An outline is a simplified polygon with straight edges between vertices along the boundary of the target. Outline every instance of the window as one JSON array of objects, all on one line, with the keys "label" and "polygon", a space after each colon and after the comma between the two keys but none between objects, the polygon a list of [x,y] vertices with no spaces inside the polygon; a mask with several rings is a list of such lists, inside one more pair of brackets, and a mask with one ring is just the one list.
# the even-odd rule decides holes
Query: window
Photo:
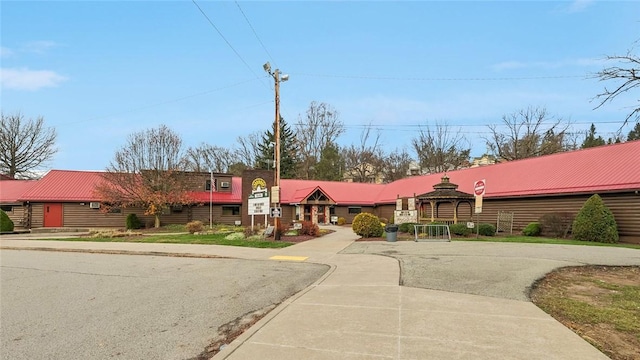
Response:
[{"label": "window", "polygon": [[361,207],[349,207],[348,209],[348,213],[351,214],[360,214],[362,211]]},{"label": "window", "polygon": [[206,180],[205,186],[205,190],[208,191],[212,190],[211,189],[211,180]]},{"label": "window", "polygon": [[0,205],[0,209],[6,212],[12,212],[13,210],[13,206],[11,205]]},{"label": "window", "polygon": [[122,213],[122,209],[118,207],[113,207],[108,210],[108,213],[118,213],[116,214]]},{"label": "window", "polygon": [[238,205],[229,205],[225,206],[222,206],[222,215],[225,216],[235,216],[240,215],[240,206]]}]

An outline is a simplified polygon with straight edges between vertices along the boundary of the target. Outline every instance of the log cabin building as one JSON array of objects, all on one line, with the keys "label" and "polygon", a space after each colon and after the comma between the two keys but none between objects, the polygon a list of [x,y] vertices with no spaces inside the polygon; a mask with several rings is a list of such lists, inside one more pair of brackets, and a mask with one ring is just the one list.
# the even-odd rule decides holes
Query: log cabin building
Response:
[{"label": "log cabin building", "polygon": [[[321,224],[327,224],[341,217],[349,224],[358,213],[369,212],[391,220],[401,199],[416,202],[408,207],[417,209],[420,223],[435,220],[451,223],[471,220],[495,224],[500,211],[513,214],[513,231],[518,232],[528,224],[549,213],[560,212],[575,215],[590,196],[597,193],[612,211],[617,222],[621,241],[640,243],[640,140],[592,148],[441,173],[409,177],[386,184],[374,184],[288,179],[281,179],[280,201],[282,209],[282,222],[286,224],[305,220]],[[39,180],[18,185],[14,180],[0,180],[0,206],[12,207],[10,216],[16,225],[26,228],[50,227],[124,227],[126,215],[135,212],[145,223],[153,219],[141,209],[128,208],[108,213],[101,211],[101,200],[94,195],[94,187],[101,178],[100,172],[52,170]],[[193,220],[200,220],[207,224],[212,213],[212,222],[243,225],[273,223],[265,206],[271,203],[257,197],[259,193],[268,195],[273,183],[274,173],[267,170],[248,170],[240,177],[223,174],[191,173],[192,203],[174,207],[161,216],[162,224],[183,223]],[[485,180],[486,188],[481,214],[473,215],[473,185],[476,180]],[[457,198],[432,198],[438,188],[456,192]]]}]

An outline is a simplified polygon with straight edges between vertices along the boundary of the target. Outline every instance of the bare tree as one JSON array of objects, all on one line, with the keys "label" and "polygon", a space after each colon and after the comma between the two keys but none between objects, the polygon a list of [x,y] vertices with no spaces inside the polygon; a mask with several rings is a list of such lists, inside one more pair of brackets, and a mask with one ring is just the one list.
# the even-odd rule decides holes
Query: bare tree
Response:
[{"label": "bare tree", "polygon": [[347,147],[343,148],[343,158],[345,166],[345,174],[351,177],[354,182],[365,182],[372,183],[377,181],[381,172],[382,160],[384,156],[380,139],[380,134],[378,131],[374,137],[371,133],[372,127],[370,123],[362,132],[360,136],[360,144],[356,145],[351,145]]},{"label": "bare tree", "polygon": [[[608,67],[595,74],[594,78],[598,78],[601,81],[612,81],[616,83],[614,89],[609,89],[605,87],[603,92],[597,95],[594,99],[599,102],[595,109],[602,107],[606,103],[611,101],[622,94],[640,86],[640,57],[633,53],[634,47],[624,55],[619,55],[607,56],[605,60],[620,63],[620,65]],[[621,128],[627,125],[630,119],[635,118],[636,120],[640,119],[640,106],[634,106],[632,110],[627,116]]]},{"label": "bare tree", "polygon": [[186,155],[188,163],[188,169],[197,172],[207,172],[211,171],[219,173],[227,173],[232,165],[238,162],[235,151],[225,148],[204,143],[194,148],[190,148],[186,151]]},{"label": "bare tree", "polygon": [[187,163],[183,157],[182,140],[177,134],[162,124],[159,128],[147,130],[130,135],[125,145],[118,151],[103,175],[103,181],[95,189],[96,193],[104,202],[106,211],[114,207],[145,207],[145,214],[155,216],[155,226],[160,227],[160,215],[172,205],[182,205],[190,202],[188,194],[188,183],[186,175]]},{"label": "bare tree", "polygon": [[256,167],[256,163],[257,159],[261,156],[260,146],[261,142],[262,134],[261,132],[254,132],[245,137],[237,137],[238,147],[234,151],[236,159],[250,169]]},{"label": "bare tree", "polygon": [[546,155],[564,151],[574,148],[573,139],[569,135],[570,123],[549,114],[545,108],[537,108],[529,107],[507,115],[502,116],[502,125],[487,125],[491,131],[490,137],[484,137],[487,145],[500,161],[508,161]]},{"label": "bare tree", "polygon": [[408,176],[410,166],[413,160],[406,149],[398,150],[400,149],[396,149],[383,158],[381,168],[382,172],[383,182],[387,183],[404,178],[404,177]]},{"label": "bare tree", "polygon": [[57,151],[55,147],[55,143],[57,135],[55,129],[45,127],[43,117],[39,117],[35,120],[31,119],[25,119],[22,113],[18,112],[9,116],[1,112],[0,143],[0,172],[12,178],[34,178],[38,177],[36,171],[40,169],[49,162]]},{"label": "bare tree", "polygon": [[428,125],[419,131],[418,136],[412,139],[412,143],[418,159],[422,171],[429,173],[436,173],[459,169],[468,166],[470,151],[469,143],[459,129],[454,132],[447,124],[443,124],[436,122],[433,129]]},{"label": "bare tree", "polygon": [[316,165],[322,157],[323,150],[330,144],[335,144],[338,137],[345,131],[344,124],[339,118],[339,113],[331,105],[324,103],[320,103],[312,101],[307,111],[305,120],[299,117],[295,130],[295,135],[297,140],[300,157],[300,177],[305,178],[311,178],[310,169]]}]

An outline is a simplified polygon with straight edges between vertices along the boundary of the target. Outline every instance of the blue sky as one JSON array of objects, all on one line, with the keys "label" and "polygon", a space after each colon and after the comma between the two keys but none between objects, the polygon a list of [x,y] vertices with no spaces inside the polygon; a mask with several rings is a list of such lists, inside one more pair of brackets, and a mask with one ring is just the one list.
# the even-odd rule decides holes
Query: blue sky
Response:
[{"label": "blue sky", "polygon": [[210,23],[192,1],[4,1],[0,2],[2,87],[1,106],[3,113],[21,112],[27,117],[42,116],[58,133],[58,153],[51,165],[52,169],[103,170],[131,133],[165,124],[183,136],[186,147],[205,143],[227,147],[235,146],[237,137],[268,129],[274,120],[273,80],[261,69],[266,60],[291,78],[281,85],[281,111],[286,120],[293,125],[313,101],[326,102],[338,110],[347,130],[339,139],[341,145],[357,143],[364,124],[371,124],[380,131],[386,150],[405,147],[413,154],[410,144],[418,126],[446,122],[453,130],[460,128],[472,146],[472,156],[479,156],[486,151],[483,138],[489,124],[499,124],[502,116],[529,106],[545,107],[552,114],[572,121],[574,131],[585,131],[593,121],[604,138],[619,129],[629,110],[638,103],[631,94],[599,109],[590,101],[606,85],[588,76],[605,67],[604,56],[626,53],[640,36],[640,2],[583,1],[565,2],[542,1],[528,2],[362,2],[272,2],[196,1],[214,25]]}]

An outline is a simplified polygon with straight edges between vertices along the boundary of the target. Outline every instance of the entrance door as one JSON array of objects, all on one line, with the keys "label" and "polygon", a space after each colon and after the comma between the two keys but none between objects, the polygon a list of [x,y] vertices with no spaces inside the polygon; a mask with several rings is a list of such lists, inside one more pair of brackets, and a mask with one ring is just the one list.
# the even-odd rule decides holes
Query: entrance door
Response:
[{"label": "entrance door", "polygon": [[325,206],[319,204],[317,212],[318,214],[318,224],[324,224],[326,223],[325,210]]},{"label": "entrance door", "polygon": [[45,203],[44,206],[44,227],[63,227],[63,218],[62,203]]}]

